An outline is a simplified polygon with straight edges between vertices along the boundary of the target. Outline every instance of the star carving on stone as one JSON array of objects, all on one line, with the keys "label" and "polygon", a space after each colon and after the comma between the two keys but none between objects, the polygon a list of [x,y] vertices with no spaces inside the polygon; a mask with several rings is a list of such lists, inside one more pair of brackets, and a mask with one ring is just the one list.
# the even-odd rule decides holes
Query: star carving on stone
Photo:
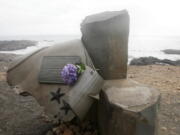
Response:
[{"label": "star carving on stone", "polygon": [[60,108],[60,109],[65,111],[65,115],[69,114],[68,113],[71,109],[70,105],[63,100],[63,107]]},{"label": "star carving on stone", "polygon": [[55,92],[51,92],[52,98],[49,100],[54,101],[55,99],[58,103],[59,105],[61,102],[61,100],[60,100],[63,95],[64,97],[65,93],[61,93],[61,89],[59,87],[58,90]]}]

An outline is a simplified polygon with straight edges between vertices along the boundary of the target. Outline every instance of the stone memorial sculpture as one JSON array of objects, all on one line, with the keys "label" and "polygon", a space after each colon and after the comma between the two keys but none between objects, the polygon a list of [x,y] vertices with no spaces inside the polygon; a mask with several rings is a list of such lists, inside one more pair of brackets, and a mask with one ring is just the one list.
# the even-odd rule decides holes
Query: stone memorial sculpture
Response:
[{"label": "stone memorial sculpture", "polygon": [[127,66],[128,48],[129,20],[129,16],[127,10],[122,11],[106,12],[94,15],[89,16],[85,18],[81,25],[82,37],[82,41],[94,64],[98,71],[102,76],[105,79],[104,84],[100,93],[98,109],[98,119],[100,131],[102,135],[155,135],[157,128],[157,113],[159,102],[159,92],[155,89],[148,87],[128,79],[126,79]]},{"label": "stone memorial sculpture", "polygon": [[[127,71],[128,44],[129,26],[129,16],[126,10],[121,11],[105,12],[98,14],[87,16],[81,24],[82,38],[81,40],[74,40],[69,42],[57,44],[53,46],[39,50],[20,59],[14,62],[8,71],[7,78],[9,84],[17,88],[19,88],[20,92],[26,91],[36,98],[40,105],[42,105],[50,118],[56,121],[70,121],[75,117],[79,118],[79,120],[83,120],[86,116],[94,100],[96,99],[98,103],[97,112],[97,122],[98,122],[101,135],[155,135],[156,133],[157,114],[159,99],[159,93],[156,89],[150,88],[144,85],[128,79],[126,79]],[[78,73],[79,66],[83,64],[84,65],[84,69],[82,73]],[[68,75],[72,75],[69,81]]]}]

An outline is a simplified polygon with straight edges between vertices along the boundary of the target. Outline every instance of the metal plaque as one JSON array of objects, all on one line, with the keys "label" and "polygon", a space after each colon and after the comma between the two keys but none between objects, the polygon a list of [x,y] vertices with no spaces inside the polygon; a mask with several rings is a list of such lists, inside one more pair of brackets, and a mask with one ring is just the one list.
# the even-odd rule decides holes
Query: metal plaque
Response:
[{"label": "metal plaque", "polygon": [[81,62],[81,58],[78,56],[44,56],[41,67],[39,75],[39,82],[42,83],[49,83],[64,84],[64,83],[60,75],[60,73],[63,67],[67,64],[74,64],[79,63]]}]

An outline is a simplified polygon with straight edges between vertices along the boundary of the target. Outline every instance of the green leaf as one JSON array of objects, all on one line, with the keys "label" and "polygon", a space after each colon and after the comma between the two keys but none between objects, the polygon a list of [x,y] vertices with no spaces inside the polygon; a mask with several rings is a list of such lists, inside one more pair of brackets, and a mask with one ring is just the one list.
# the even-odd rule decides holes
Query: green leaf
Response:
[{"label": "green leaf", "polygon": [[85,65],[81,63],[81,64],[78,65],[80,66],[82,70],[85,70],[86,69]]},{"label": "green leaf", "polygon": [[78,69],[78,74],[80,74],[84,72],[86,68],[84,64],[80,63],[81,64],[77,64],[76,66]]}]

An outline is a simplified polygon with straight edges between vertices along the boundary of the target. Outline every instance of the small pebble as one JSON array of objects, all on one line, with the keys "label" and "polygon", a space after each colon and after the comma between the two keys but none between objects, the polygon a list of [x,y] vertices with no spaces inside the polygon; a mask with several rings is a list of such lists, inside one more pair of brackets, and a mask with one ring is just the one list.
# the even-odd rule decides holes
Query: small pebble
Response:
[{"label": "small pebble", "polygon": [[52,131],[49,131],[45,134],[48,135],[54,135]]},{"label": "small pebble", "polygon": [[165,131],[168,129],[165,127],[161,127],[162,130]]},{"label": "small pebble", "polygon": [[72,131],[70,129],[66,129],[63,134],[64,135],[74,135]]}]

